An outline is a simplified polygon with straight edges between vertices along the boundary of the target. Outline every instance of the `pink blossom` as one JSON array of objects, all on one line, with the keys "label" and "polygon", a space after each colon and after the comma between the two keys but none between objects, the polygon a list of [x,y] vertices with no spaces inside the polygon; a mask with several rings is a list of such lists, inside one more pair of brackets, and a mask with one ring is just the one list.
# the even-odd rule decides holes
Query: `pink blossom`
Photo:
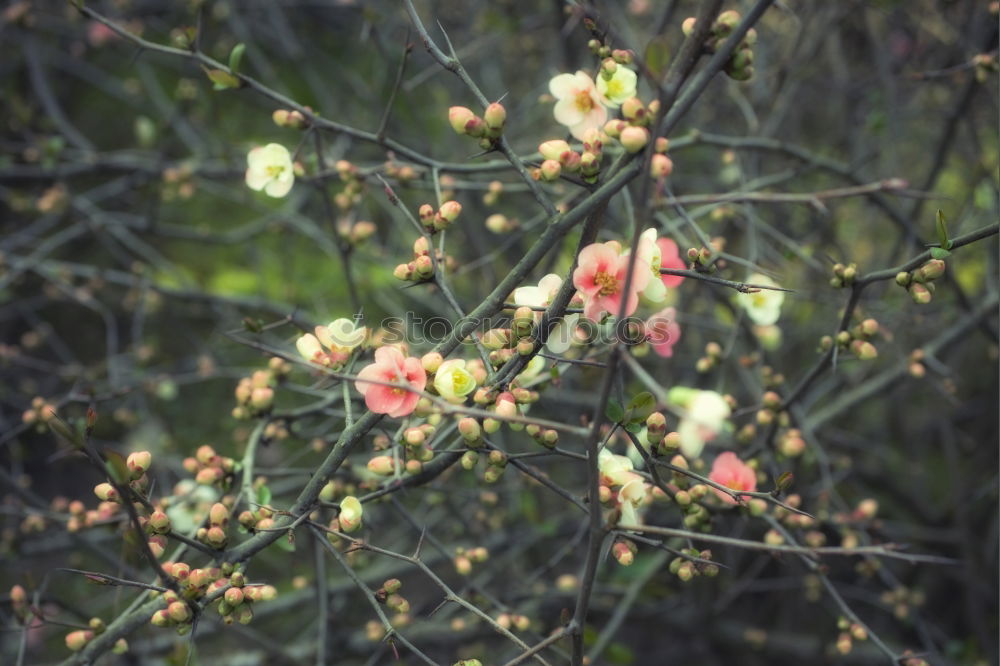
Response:
[{"label": "pink blossom", "polygon": [[[641,266],[641,257],[637,259],[628,295],[624,294],[625,285],[629,262],[629,254],[619,254],[617,243],[595,243],[584,248],[579,255],[578,266],[573,273],[573,284],[584,296],[584,316],[598,322],[603,312],[608,312],[615,316],[629,316],[636,310],[638,303],[638,293],[645,288],[650,277],[649,271]],[[625,297],[625,310],[621,311],[623,297]]]},{"label": "pink blossom", "polygon": [[[683,270],[687,268],[686,262],[680,256],[677,244],[671,238],[660,238],[656,240],[661,252],[661,268],[666,268],[679,270]],[[662,282],[666,287],[670,288],[678,286],[685,278],[680,276],[668,275],[661,275]]]},{"label": "pink blossom", "polygon": [[[365,396],[366,405],[371,411],[395,417],[406,416],[413,411],[426,384],[427,377],[419,359],[414,357],[406,358],[396,347],[381,347],[375,351],[375,362],[367,366],[360,371],[355,385],[358,391]],[[363,381],[364,379],[408,385],[408,388],[375,384]]]},{"label": "pink blossom", "polygon": [[[736,491],[756,491],[756,474],[750,466],[743,462],[733,452],[725,452],[716,457],[708,478],[719,484]],[[724,492],[713,488],[714,492],[725,502],[729,504],[737,504],[736,499]]]},{"label": "pink blossom", "polygon": [[681,334],[681,329],[676,320],[676,312],[674,307],[668,307],[651,316],[645,323],[646,332],[649,342],[655,353],[666,358],[672,357],[674,345],[679,341]]}]

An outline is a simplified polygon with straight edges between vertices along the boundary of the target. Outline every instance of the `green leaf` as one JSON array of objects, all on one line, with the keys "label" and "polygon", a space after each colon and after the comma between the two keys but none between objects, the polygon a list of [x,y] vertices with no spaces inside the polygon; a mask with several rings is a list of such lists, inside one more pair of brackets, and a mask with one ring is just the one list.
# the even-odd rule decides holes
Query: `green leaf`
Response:
[{"label": "green leaf", "polygon": [[638,423],[644,422],[655,409],[656,401],[653,395],[649,392],[641,392],[630,400],[626,408],[626,416],[628,421]]},{"label": "green leaf", "polygon": [[666,73],[670,59],[669,42],[665,35],[659,35],[650,40],[645,52],[644,59],[647,68],[656,79],[659,79]]},{"label": "green leaf", "polygon": [[257,490],[258,502],[261,505],[270,505],[272,498],[272,494],[270,489],[267,485],[263,485]]},{"label": "green leaf", "polygon": [[624,426],[627,431],[633,434],[638,434],[642,430],[643,426],[640,420],[632,420]]},{"label": "green leaf", "polygon": [[125,457],[113,449],[107,448],[104,450],[105,464],[109,477],[118,484],[124,484],[129,482],[131,476],[129,472]]},{"label": "green leaf", "polygon": [[946,250],[950,250],[952,246],[952,242],[949,238],[944,214],[942,210],[938,209],[936,216],[936,224],[940,247]]},{"label": "green leaf", "polygon": [[931,257],[935,259],[943,259],[951,255],[950,251],[941,247],[931,247],[930,250]]},{"label": "green leaf", "polygon": [[216,90],[222,90],[240,87],[240,80],[235,76],[223,70],[217,69],[205,69],[205,73],[214,84],[213,88]]},{"label": "green leaf", "polygon": [[242,42],[235,45],[231,51],[228,62],[229,68],[232,73],[235,74],[239,72],[241,61],[245,51],[246,46]]},{"label": "green leaf", "polygon": [[793,473],[786,471],[780,475],[776,481],[775,485],[777,491],[782,492],[792,485],[793,479]]},{"label": "green leaf", "polygon": [[609,400],[605,409],[605,415],[611,423],[621,423],[625,415],[623,408],[616,400]]}]

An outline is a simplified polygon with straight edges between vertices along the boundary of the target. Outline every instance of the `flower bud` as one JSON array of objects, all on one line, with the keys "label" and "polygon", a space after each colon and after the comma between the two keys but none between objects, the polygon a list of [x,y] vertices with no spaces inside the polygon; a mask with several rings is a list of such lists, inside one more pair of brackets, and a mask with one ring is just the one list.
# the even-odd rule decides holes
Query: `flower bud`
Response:
[{"label": "flower bud", "polygon": [[191,616],[191,611],[186,602],[180,601],[176,601],[168,605],[166,611],[167,615],[173,622],[180,623],[186,622]]},{"label": "flower bud", "polygon": [[151,464],[151,453],[147,451],[140,451],[129,454],[126,464],[131,474],[132,479],[137,479],[148,470]]},{"label": "flower bud", "polygon": [[619,119],[614,119],[605,123],[603,130],[610,138],[617,139],[624,128],[628,126],[627,123]]},{"label": "flower bud", "polygon": [[522,338],[530,335],[534,324],[534,312],[529,306],[521,306],[516,309],[513,316],[512,325],[511,329],[514,336],[518,338]]},{"label": "flower bud", "polygon": [[259,412],[263,412],[269,410],[273,404],[274,398],[274,392],[272,388],[267,387],[253,389],[251,396],[250,403],[253,408]]},{"label": "flower bud", "polygon": [[[647,112],[643,104],[640,99],[636,97],[632,97],[625,100],[622,104],[621,108],[623,116],[626,120],[633,121],[640,121],[645,117]],[[625,128],[620,129],[623,132]]]},{"label": "flower bud", "polygon": [[506,120],[506,109],[499,103],[491,103],[486,109],[484,113],[484,119],[487,127],[494,130],[499,130],[503,128]]},{"label": "flower bud", "polygon": [[449,108],[449,122],[456,133],[461,134],[468,134],[467,129],[469,123],[479,119],[472,110],[465,107],[458,106],[454,106]]},{"label": "flower bud", "polygon": [[633,549],[629,547],[629,542],[619,541],[614,544],[612,551],[615,558],[621,566],[631,566],[634,562],[634,553]]},{"label": "flower bud", "polygon": [[421,255],[415,259],[413,263],[415,276],[422,280],[430,279],[434,273],[434,265],[429,255]]},{"label": "flower bud", "polygon": [[876,347],[868,341],[856,340],[852,342],[851,347],[852,352],[862,361],[876,359],[878,355]]},{"label": "flower bud", "polygon": [[642,127],[629,126],[625,128],[621,133],[619,140],[626,151],[633,154],[638,152],[644,148],[648,142],[650,137],[649,131]]},{"label": "flower bud", "polygon": [[368,470],[380,476],[387,476],[393,474],[395,467],[395,458],[388,456],[377,456],[368,461],[367,466]]},{"label": "flower bud", "polygon": [[518,411],[513,396],[508,391],[499,396],[496,402],[496,413],[501,418],[508,418],[518,416]]},{"label": "flower bud", "polygon": [[560,162],[564,153],[571,152],[571,147],[565,140],[551,140],[540,144],[538,149],[543,158],[547,160],[552,160]]},{"label": "flower bud", "polygon": [[77,630],[66,635],[65,639],[65,643],[68,649],[75,652],[82,650],[94,637],[94,632],[87,630]]},{"label": "flower bud", "polygon": [[473,469],[477,463],[480,455],[478,451],[470,450],[464,453],[460,459],[460,463],[463,468],[468,471]]},{"label": "flower bud", "polygon": [[932,259],[919,268],[917,272],[922,281],[931,281],[941,277],[945,271],[946,265],[944,261],[939,259]]},{"label": "flower bud", "polygon": [[507,347],[510,342],[511,333],[510,329],[499,329],[490,329],[483,334],[481,341],[488,350],[498,350]]},{"label": "flower bud", "polygon": [[657,153],[652,156],[650,168],[652,177],[659,179],[669,177],[673,170],[673,161],[666,155]]},{"label": "flower bud", "polygon": [[438,215],[449,223],[453,223],[461,213],[462,207],[460,203],[453,200],[449,200],[442,204],[438,212]]},{"label": "flower bud", "polygon": [[463,417],[458,424],[458,429],[463,438],[468,442],[477,442],[481,440],[482,436],[481,426],[477,420],[471,417]]},{"label": "flower bud", "polygon": [[561,175],[562,167],[560,163],[555,160],[547,159],[542,162],[539,172],[541,180],[548,182],[556,181]]},{"label": "flower bud", "polygon": [[696,17],[687,17],[682,23],[681,27],[682,29],[682,33],[687,37],[693,34],[696,22]]},{"label": "flower bud", "polygon": [[225,601],[233,607],[238,606],[243,603],[244,597],[243,589],[236,587],[231,587],[225,591],[224,597]]},{"label": "flower bud", "polygon": [[97,497],[103,501],[119,501],[118,491],[109,483],[101,483],[94,487],[94,492]]}]

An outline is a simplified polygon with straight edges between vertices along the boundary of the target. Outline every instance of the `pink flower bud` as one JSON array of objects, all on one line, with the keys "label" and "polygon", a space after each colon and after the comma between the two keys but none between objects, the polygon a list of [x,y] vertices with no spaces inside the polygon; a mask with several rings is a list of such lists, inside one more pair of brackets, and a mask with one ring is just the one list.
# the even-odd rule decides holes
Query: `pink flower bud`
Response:
[{"label": "pink flower bud", "polygon": [[87,630],[77,630],[66,635],[65,642],[68,649],[75,652],[82,650],[94,637],[94,632]]},{"label": "pink flower bud", "polygon": [[441,354],[437,352],[431,352],[424,355],[421,359],[422,366],[426,372],[431,373],[436,372],[444,360]]},{"label": "pink flower bud", "polygon": [[244,597],[243,589],[236,587],[232,587],[225,591],[224,597],[225,601],[232,606],[238,606],[243,603]]},{"label": "pink flower bud", "polygon": [[572,151],[570,146],[565,140],[551,140],[540,144],[538,149],[543,158],[551,160],[559,161],[564,153]]},{"label": "pink flower bud", "polygon": [[696,21],[696,17],[687,17],[682,23],[682,33],[686,36],[690,36],[693,32],[695,27]]},{"label": "pink flower bud", "polygon": [[574,172],[580,169],[582,159],[580,154],[571,150],[563,153],[560,157],[560,162],[565,169],[570,172]]},{"label": "pink flower bud", "polygon": [[420,256],[429,254],[430,250],[430,244],[426,237],[421,236],[415,240],[413,247],[414,256]]},{"label": "pink flower bud", "polygon": [[457,218],[461,212],[462,208],[461,204],[456,201],[452,200],[450,201],[446,201],[440,208],[438,212],[440,216],[450,223],[453,223]]},{"label": "pink flower bud", "polygon": [[656,153],[651,160],[651,176],[658,179],[670,176],[673,170],[673,162],[667,155]]},{"label": "pink flower bud", "polygon": [[622,131],[619,140],[626,151],[633,154],[638,152],[644,148],[648,142],[650,137],[648,130],[642,127],[629,126]]},{"label": "pink flower bud", "polygon": [[391,456],[377,456],[369,460],[367,464],[368,470],[375,474],[382,476],[387,476],[393,474],[395,467],[395,459]]},{"label": "pink flower bud", "polygon": [[225,526],[228,522],[229,516],[229,510],[223,503],[214,503],[210,509],[209,516],[209,521],[211,525]]},{"label": "pink flower bud", "polygon": [[482,436],[481,427],[477,420],[471,417],[465,417],[460,420],[458,424],[458,429],[463,438],[467,441],[472,442],[476,442],[480,440]]},{"label": "pink flower bud", "polygon": [[861,360],[874,360],[878,355],[876,347],[870,342],[859,340],[855,340],[851,345],[852,352]]},{"label": "pink flower bud", "polygon": [[119,499],[117,490],[109,483],[101,483],[94,487],[94,492],[97,497],[103,501],[116,501]]},{"label": "pink flower bud", "polygon": [[220,468],[216,467],[206,467],[206,468],[199,470],[195,478],[196,482],[203,485],[210,485],[221,479],[224,474]]},{"label": "pink flower bud", "polygon": [[622,104],[621,108],[623,116],[626,120],[633,121],[641,120],[646,117],[647,112],[643,104],[640,99],[636,97],[632,97],[625,100]]},{"label": "pink flower bud", "polygon": [[607,122],[604,126],[604,132],[611,138],[617,139],[624,128],[628,126],[627,123],[619,119],[614,119]]},{"label": "pink flower bud", "polygon": [[260,412],[268,410],[273,405],[274,397],[274,390],[268,387],[253,389],[250,402],[253,408]]},{"label": "pink flower bud", "polygon": [[484,113],[484,119],[488,128],[496,130],[503,128],[506,120],[506,109],[499,103],[491,103],[486,109]]},{"label": "pink flower bud", "polygon": [[413,275],[411,270],[408,264],[400,264],[393,270],[393,276],[397,279],[404,281],[408,281],[412,279]]},{"label": "pink flower bud", "polygon": [[206,533],[205,540],[211,546],[221,549],[226,545],[227,537],[224,529],[217,525],[209,528]]},{"label": "pink flower bud", "polygon": [[434,265],[429,255],[421,255],[415,259],[413,263],[415,276],[420,279],[429,279],[434,273]]},{"label": "pink flower bud", "polygon": [[469,122],[478,119],[472,110],[465,107],[458,106],[454,106],[449,108],[449,122],[456,133],[461,134],[466,134],[466,128]]},{"label": "pink flower bud", "polygon": [[151,464],[151,453],[147,451],[140,451],[129,454],[126,464],[131,473],[133,479],[137,478],[147,471]]},{"label": "pink flower bud", "polygon": [[272,119],[275,124],[280,127],[284,127],[288,124],[289,116],[289,111],[284,109],[276,109],[272,114]]},{"label": "pink flower bud", "polygon": [[149,524],[153,531],[157,533],[164,533],[170,531],[171,522],[166,513],[160,510],[156,510],[151,513],[149,519]]},{"label": "pink flower bud", "polygon": [[946,263],[942,260],[936,259],[932,259],[919,268],[917,273],[923,281],[931,281],[941,277],[945,273]]},{"label": "pink flower bud", "polygon": [[186,622],[191,616],[191,610],[185,602],[181,601],[176,601],[168,605],[166,610],[166,614],[173,622],[180,623]]},{"label": "pink flower bud", "polygon": [[542,180],[549,182],[556,180],[560,177],[562,169],[561,164],[557,161],[548,159],[542,162],[539,172]]}]

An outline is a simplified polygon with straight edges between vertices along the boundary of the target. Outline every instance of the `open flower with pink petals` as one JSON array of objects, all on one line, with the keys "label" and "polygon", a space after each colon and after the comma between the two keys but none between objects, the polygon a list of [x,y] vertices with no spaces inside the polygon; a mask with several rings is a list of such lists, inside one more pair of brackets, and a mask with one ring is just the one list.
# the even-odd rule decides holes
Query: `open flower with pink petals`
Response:
[{"label": "open flower with pink petals", "polygon": [[[661,264],[661,268],[680,270],[687,270],[687,264],[681,257],[676,242],[669,238],[658,238],[656,242],[660,250]],[[686,279],[682,276],[668,275],[661,275],[662,283],[668,288],[676,287]]]},{"label": "open flower with pink petals", "polygon": [[[419,358],[412,357],[406,358],[398,348],[388,346],[377,349],[375,353],[375,362],[360,370],[355,386],[365,398],[366,405],[371,411],[394,417],[401,417],[410,414],[414,409],[426,384],[427,378]],[[401,386],[390,386],[385,383],[399,384]],[[365,380],[372,380],[380,382],[376,384]]]},{"label": "open flower with pink petals", "polygon": [[607,120],[607,110],[602,104],[602,96],[598,91],[592,78],[584,72],[578,71],[574,74],[560,74],[550,80],[549,87],[550,93],[558,99],[553,111],[556,121],[568,127],[575,139],[582,140],[585,132],[592,128],[601,128]]},{"label": "open flower with pink petals", "polygon": [[651,316],[645,323],[645,328],[648,342],[657,355],[667,358],[672,357],[674,345],[679,341],[681,334],[681,329],[676,320],[676,310],[672,307],[668,307]]},{"label": "open flower with pink petals", "polygon": [[[595,243],[584,248],[579,255],[578,265],[573,274],[573,285],[582,293],[584,301],[584,316],[598,322],[605,311],[615,316],[629,316],[636,310],[638,303],[638,293],[646,287],[649,281],[650,273],[642,264],[642,257],[637,257],[628,294],[624,292],[629,263],[629,254],[620,254],[617,243]],[[625,307],[621,311],[623,300]]]},{"label": "open flower with pink petals", "polygon": [[[736,491],[756,491],[756,474],[750,466],[743,462],[733,452],[725,452],[716,457],[709,475],[709,479],[719,484]],[[725,503],[734,504],[738,503],[732,496],[718,489],[712,489]]]}]

